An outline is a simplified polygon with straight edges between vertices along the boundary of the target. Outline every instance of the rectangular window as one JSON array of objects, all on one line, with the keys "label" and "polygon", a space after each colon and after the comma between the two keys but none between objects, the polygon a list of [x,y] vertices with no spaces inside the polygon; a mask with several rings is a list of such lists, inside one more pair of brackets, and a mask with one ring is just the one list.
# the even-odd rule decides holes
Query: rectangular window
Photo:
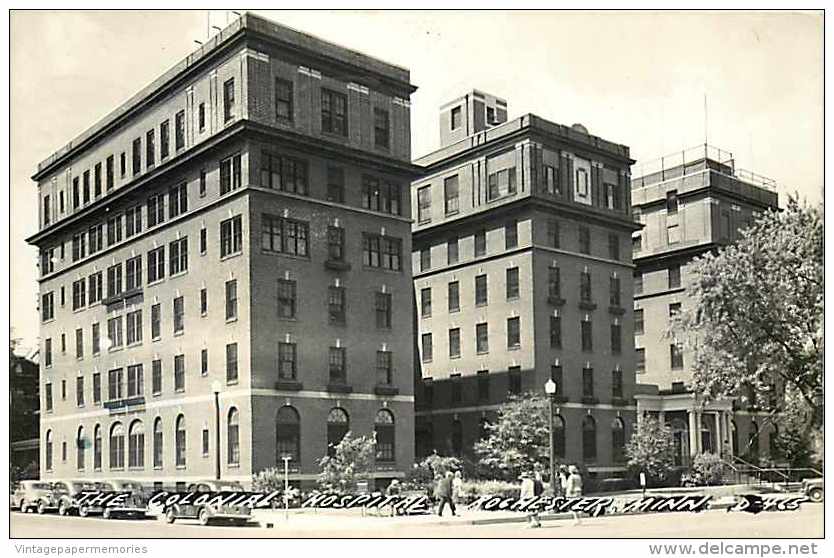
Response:
[{"label": "rectangular window", "polygon": [[680,242],[680,227],[676,224],[672,225],[667,225],[667,240],[668,244],[675,244]]},{"label": "rectangular window", "polygon": [[594,385],[593,368],[583,368],[582,382],[583,390],[583,398],[594,398]]},{"label": "rectangular window", "polygon": [[94,167],[94,194],[95,198],[100,197],[102,193],[102,168],[101,163],[96,163]]},{"label": "rectangular window", "polygon": [[643,293],[643,277],[642,272],[635,271],[633,275],[634,289],[634,294],[639,295]]},{"label": "rectangular window", "polygon": [[120,214],[107,219],[107,239],[108,247],[122,241],[122,215]]},{"label": "rectangular window", "polygon": [[550,378],[556,385],[555,396],[564,396],[563,370],[561,365],[552,365],[550,369]]},{"label": "rectangular window", "polygon": [[513,300],[518,299],[520,295],[519,276],[519,269],[516,267],[506,269],[506,296],[507,300]]},{"label": "rectangular window", "polygon": [[185,111],[179,111],[175,116],[175,148],[177,152],[185,147]]},{"label": "rectangular window", "polygon": [[233,383],[238,381],[238,347],[237,343],[226,344],[226,377],[227,383]]},{"label": "rectangular window", "polygon": [[52,383],[45,383],[45,408],[47,412],[52,412],[53,408]]},{"label": "rectangular window", "polygon": [[115,348],[122,347],[124,343],[123,334],[123,325],[122,316],[118,316],[113,318],[108,319],[108,337],[110,344],[110,348]]},{"label": "rectangular window", "polygon": [[281,120],[292,121],[294,117],[293,98],[293,82],[286,79],[276,78],[275,82],[276,100],[276,117]]},{"label": "rectangular window", "polygon": [[345,232],[343,228],[334,226],[328,226],[327,232],[328,250],[328,261],[339,262],[344,261],[345,249]]},{"label": "rectangular window", "polygon": [[149,168],[155,165],[155,145],[154,130],[149,130],[146,135],[146,164],[148,168]]},{"label": "rectangular window", "polygon": [[141,233],[142,229],[142,206],[135,206],[135,207],[127,209],[125,213],[125,237],[129,238],[136,234]]},{"label": "rectangular window", "polygon": [[452,131],[461,127],[462,123],[462,107],[458,106],[452,108],[451,113],[451,117],[450,122]]},{"label": "rectangular window", "polygon": [[508,390],[509,394],[513,395],[517,395],[521,394],[522,390],[522,386],[521,369],[519,366],[513,366],[508,369]]},{"label": "rectangular window", "polygon": [[346,321],[346,296],[344,287],[334,286],[330,286],[328,289],[328,311],[329,323],[339,325],[345,325]]},{"label": "rectangular window", "polygon": [[82,176],[83,190],[83,201],[85,205],[90,202],[91,197],[90,194],[90,174],[89,170],[84,171]]},{"label": "rectangular window", "polygon": [[620,280],[618,276],[613,276],[609,278],[609,303],[611,307],[617,308],[621,306],[621,295]]},{"label": "rectangular window", "polygon": [[187,183],[183,183],[179,185],[170,187],[168,195],[169,217],[172,219],[188,211]]},{"label": "rectangular window", "polygon": [[117,401],[124,398],[124,375],[122,368],[109,370],[108,375],[108,401]]},{"label": "rectangular window", "polygon": [[201,256],[207,254],[207,229],[203,227],[200,231],[199,248]]},{"label": "rectangular window", "polygon": [[187,237],[169,243],[169,262],[170,274],[173,278],[176,274],[187,272],[188,268],[188,241]]},{"label": "rectangular window", "polygon": [[101,403],[102,393],[101,374],[97,372],[93,374],[93,403],[97,405]]},{"label": "rectangular window", "polygon": [[208,376],[208,364],[209,366],[208,357],[208,349],[201,349],[201,376]]},{"label": "rectangular window", "polygon": [[207,192],[207,175],[205,169],[200,169],[198,194],[200,198],[205,197]]},{"label": "rectangular window", "polygon": [[476,325],[476,351],[478,354],[489,353],[488,334],[488,323],[481,323]]},{"label": "rectangular window", "polygon": [[161,336],[161,305],[158,303],[151,306],[151,329],[152,339],[159,339]]},{"label": "rectangular window", "polygon": [[123,292],[123,287],[122,278],[123,280],[122,264],[120,263],[107,268],[107,277],[108,281],[107,290],[108,298],[116,296]]},{"label": "rectangular window", "polygon": [[86,304],[86,281],[83,277],[82,279],[73,282],[72,288],[73,294],[73,301],[72,306],[73,310],[77,310],[84,307]]},{"label": "rectangular window", "polygon": [[561,297],[561,290],[560,269],[557,267],[550,267],[548,270],[548,297],[551,302],[558,301]]},{"label": "rectangular window", "polygon": [[165,220],[165,210],[164,194],[157,194],[149,197],[147,201],[147,211],[148,229],[164,222]]},{"label": "rectangular window", "polygon": [[47,338],[44,343],[44,364],[47,368],[52,365],[52,342],[51,338]]},{"label": "rectangular window", "polygon": [[221,258],[225,257],[232,254],[236,254],[242,252],[242,217],[239,215],[221,222],[220,229]]},{"label": "rectangular window", "polygon": [[89,254],[91,255],[100,251],[103,249],[104,234],[103,233],[104,226],[101,223],[89,228]]},{"label": "rectangular window", "polygon": [[142,310],[140,309],[126,314],[127,327],[126,325],[127,333],[127,344],[129,345],[142,342],[143,335],[142,324]]},{"label": "rectangular window", "polygon": [[263,151],[261,159],[261,186],[282,191],[303,195],[308,195],[309,170],[307,161],[291,157],[278,155]]},{"label": "rectangular window", "polygon": [[392,385],[393,381],[393,374],[392,353],[389,351],[377,351],[376,368],[377,366],[377,383],[380,385]]},{"label": "rectangular window", "polygon": [[141,171],[141,138],[137,138],[133,141],[132,148],[132,171],[134,176],[138,175]]},{"label": "rectangular window", "polygon": [[72,260],[73,262],[77,261],[86,257],[86,233],[81,233],[73,236],[72,241]]},{"label": "rectangular window", "polygon": [[430,317],[432,312],[432,291],[430,287],[421,289],[421,317]]},{"label": "rectangular window", "polygon": [[169,156],[170,152],[170,125],[167,119],[160,124],[160,157],[163,161]]},{"label": "rectangular window", "polygon": [[184,329],[184,297],[180,296],[173,299],[173,333],[181,333]]},{"label": "rectangular window", "polygon": [[120,156],[120,175],[123,179],[124,178],[127,172],[126,153],[121,151]]},{"label": "rectangular window", "polygon": [[417,192],[418,196],[418,224],[427,223],[431,221],[431,185],[420,187]]},{"label": "rectangular window", "polygon": [[622,344],[621,325],[618,323],[613,323],[610,327],[610,334],[611,348],[612,354],[620,354],[622,351]]},{"label": "rectangular window", "polygon": [[165,277],[165,247],[162,246],[153,250],[149,251],[147,255],[148,279],[149,284],[162,279]]},{"label": "rectangular window", "polygon": [[549,220],[547,223],[547,238],[548,246],[555,248],[560,248],[560,231],[559,222],[554,220]]},{"label": "rectangular window", "polygon": [[375,303],[376,325],[378,329],[390,329],[392,321],[392,297],[390,293],[376,292],[375,295]]},{"label": "rectangular window", "polygon": [[645,348],[637,348],[636,351],[636,368],[635,366],[636,373],[641,374],[645,372],[645,365],[646,361],[645,356]]},{"label": "rectangular window", "polygon": [[682,369],[684,365],[683,358],[683,354],[682,347],[676,343],[671,343],[670,346],[670,363],[672,369]]},{"label": "rectangular window", "polygon": [[488,304],[488,292],[487,275],[479,275],[475,277],[475,302],[476,306],[480,306]]},{"label": "rectangular window", "polygon": [[362,207],[374,211],[382,212],[395,215],[400,215],[401,211],[401,196],[399,184],[392,183],[387,181],[381,181],[375,177],[367,175],[363,175],[362,192]]},{"label": "rectangular window", "polygon": [[142,256],[136,256],[125,261],[126,272],[125,276],[126,290],[129,291],[140,288],[142,285]]},{"label": "rectangular window", "polygon": [[449,358],[460,358],[461,354],[460,337],[460,328],[449,329]]},{"label": "rectangular window", "polygon": [[92,350],[94,355],[100,354],[100,345],[101,341],[100,330],[100,323],[95,323],[91,325],[92,343]]},{"label": "rectangular window", "polygon": [[42,321],[50,320],[54,318],[54,292],[50,292],[45,294],[41,298],[41,305]]},{"label": "rectangular window", "polygon": [[518,245],[518,232],[517,221],[512,221],[505,224],[505,249],[515,249]]},{"label": "rectangular window", "polygon": [[474,253],[475,257],[478,257],[486,255],[486,233],[483,229],[474,235]]},{"label": "rectangular window", "polygon": [[322,88],[321,93],[321,119],[323,132],[336,134],[344,136],[348,136],[347,103],[347,98],[344,94]]},{"label": "rectangular window", "polygon": [[277,297],[278,307],[278,317],[284,319],[294,319],[296,316],[296,306],[297,298],[296,281],[292,280],[278,279],[278,293]]},{"label": "rectangular window", "polygon": [[201,451],[203,456],[206,457],[209,455],[210,438],[210,434],[209,429],[205,428],[200,432],[202,432],[201,437]]},{"label": "rectangular window", "polygon": [[544,171],[545,189],[548,194],[557,195],[561,192],[560,188],[558,168],[548,165],[544,165]]},{"label": "rectangular window", "polygon": [[224,82],[223,87],[223,93],[224,121],[228,122],[235,117],[235,84],[233,78]]},{"label": "rectangular window", "polygon": [[491,201],[516,193],[516,167],[511,167],[488,175],[488,200]]},{"label": "rectangular window", "polygon": [[520,341],[520,317],[507,318],[507,348],[512,349],[519,348],[521,344]]},{"label": "rectangular window", "polygon": [[612,398],[619,399],[623,399],[623,375],[621,370],[613,370],[612,373]]},{"label": "rectangular window", "polygon": [[668,268],[668,288],[672,289],[681,288],[681,270],[679,265],[675,265]]},{"label": "rectangular window", "polygon": [[609,239],[609,258],[613,260],[620,260],[620,248],[619,237],[615,234],[609,234],[608,241]]},{"label": "rectangular window", "polygon": [[309,222],[262,214],[261,222],[262,226],[262,249],[266,251],[305,257],[309,256]]},{"label": "rectangular window", "polygon": [[205,103],[200,103],[198,107],[198,124],[199,132],[204,132],[206,125],[206,110]]},{"label": "rectangular window", "polygon": [[342,347],[330,347],[329,352],[329,382],[335,384],[343,384],[347,383],[346,372],[346,350]]},{"label": "rectangular window", "polygon": [[634,331],[635,335],[640,335],[644,333],[644,309],[634,309]]},{"label": "rectangular window", "polygon": [[388,149],[390,145],[390,120],[388,111],[380,108],[374,108],[374,136],[375,146],[384,149]]},{"label": "rectangular window", "polygon": [[425,362],[431,362],[433,359],[433,352],[432,333],[424,333],[421,337],[422,361]]},{"label": "rectangular window", "polygon": [[200,303],[201,315],[204,316],[207,314],[207,290],[204,286],[200,291]]},{"label": "rectangular window", "polygon": [[456,312],[460,310],[460,301],[459,282],[457,281],[452,282],[448,283],[448,312]]},{"label": "rectangular window", "polygon": [[386,269],[394,271],[401,271],[402,240],[398,238],[367,233],[363,233],[363,262],[365,266]]},{"label": "rectangular window", "polygon": [[220,161],[220,196],[232,191],[238,189],[241,185],[241,154],[236,154]]},{"label": "rectangular window", "polygon": [[445,211],[446,215],[456,214],[459,210],[459,186],[458,175],[457,175],[444,179],[444,189]]},{"label": "rectangular window", "polygon": [[106,190],[109,192],[114,186],[114,171],[115,173],[114,164],[114,157],[115,156],[111,155],[106,158],[105,167],[105,172]]},{"label": "rectangular window", "polygon": [[180,392],[185,391],[185,356],[181,354],[174,357],[174,385],[175,391]]},{"label": "rectangular window", "polygon": [[226,320],[233,320],[238,318],[238,305],[237,284],[236,280],[230,280],[225,283],[226,307]]},{"label": "rectangular window", "polygon": [[448,265],[453,265],[458,263],[459,259],[459,246],[458,237],[447,240],[447,261]]},{"label": "rectangular window", "polygon": [[561,316],[550,316],[550,347],[560,349],[562,348],[562,337]]},{"label": "rectangular window", "polygon": [[667,215],[676,214],[678,210],[678,199],[676,190],[672,190],[666,193],[666,205]]},{"label": "rectangular window", "polygon": [[77,209],[81,205],[80,192],[79,177],[74,177],[73,180],[72,185],[73,209]]},{"label": "rectangular window", "polygon": [[127,366],[127,398],[138,397],[144,395],[144,385],[143,364],[139,364],[135,365]]},{"label": "rectangular window", "polygon": [[162,389],[162,361],[158,359],[152,361],[152,393],[157,394],[161,393]]},{"label": "rectangular window", "polygon": [[296,343],[279,343],[278,350],[279,378],[287,380],[296,380]]},{"label": "rectangular window", "polygon": [[429,270],[431,267],[431,251],[430,247],[420,249],[420,270],[423,271]]},{"label": "rectangular window", "polygon": [[590,231],[588,227],[584,226],[580,226],[578,230],[579,230],[579,248],[581,253],[586,254],[590,254],[591,250],[590,246],[591,244],[590,235]]},{"label": "rectangular window", "polygon": [[344,175],[344,169],[337,167],[329,167],[327,169],[327,200],[336,203],[344,203],[345,180]]},{"label": "rectangular window", "polygon": [[487,370],[482,370],[477,372],[478,402],[488,402],[490,398],[489,379],[489,374]]},{"label": "rectangular window", "polygon": [[592,303],[592,285],[591,274],[587,271],[583,271],[580,275],[580,300],[585,303]]},{"label": "rectangular window", "polygon": [[592,322],[589,320],[582,320],[581,323],[581,342],[582,350],[588,352],[593,350],[592,329]]}]

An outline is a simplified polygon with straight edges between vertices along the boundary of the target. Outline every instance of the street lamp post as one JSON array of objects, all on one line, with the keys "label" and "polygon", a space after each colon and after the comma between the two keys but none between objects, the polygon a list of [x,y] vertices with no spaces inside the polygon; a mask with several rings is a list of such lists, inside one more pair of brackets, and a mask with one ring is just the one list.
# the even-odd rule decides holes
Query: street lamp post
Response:
[{"label": "street lamp post", "polygon": [[289,491],[288,471],[288,467],[289,461],[293,458],[289,455],[282,456],[284,467],[284,497],[285,517],[285,521],[288,520],[288,513]]},{"label": "street lamp post", "polygon": [[558,495],[556,480],[555,447],[554,444],[554,412],[555,398],[557,386],[551,377],[545,384],[545,391],[548,397],[549,403],[548,421],[549,427],[549,454],[550,476],[550,482],[554,497]]},{"label": "street lamp post", "polygon": [[219,395],[221,385],[219,381],[214,381],[212,384],[212,390],[214,394],[215,412],[215,447],[216,445],[215,476],[216,480],[220,480],[221,476],[220,438],[220,418]]}]

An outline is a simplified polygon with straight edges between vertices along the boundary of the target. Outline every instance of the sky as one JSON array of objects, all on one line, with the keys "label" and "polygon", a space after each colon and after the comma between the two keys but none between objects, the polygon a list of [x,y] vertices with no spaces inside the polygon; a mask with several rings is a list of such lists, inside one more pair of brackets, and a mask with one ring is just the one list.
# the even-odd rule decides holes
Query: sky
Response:
[{"label": "sky", "polygon": [[[592,134],[630,146],[632,157],[640,163],[707,142],[734,154],[736,166],[777,180],[781,203],[793,192],[815,204],[823,200],[823,19],[822,13],[760,12],[382,11],[254,11],[258,14],[321,38],[410,69],[412,82],[419,88],[411,99],[412,156],[416,158],[439,147],[438,107],[474,87],[508,100],[510,119],[530,112],[564,125],[582,123]],[[10,22],[11,45],[10,254],[11,285],[10,324],[24,346],[37,346],[37,250],[23,240],[37,231],[37,187],[30,177],[40,162],[197,48],[193,40],[205,40],[209,25],[224,27],[235,15],[224,10],[107,12],[13,11]]]}]

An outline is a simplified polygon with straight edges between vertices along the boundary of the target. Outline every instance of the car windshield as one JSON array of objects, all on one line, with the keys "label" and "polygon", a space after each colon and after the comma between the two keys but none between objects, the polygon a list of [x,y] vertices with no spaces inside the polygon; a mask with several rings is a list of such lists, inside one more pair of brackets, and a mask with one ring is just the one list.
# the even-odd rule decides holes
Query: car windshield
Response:
[{"label": "car windshield", "polygon": [[125,482],[121,484],[121,490],[130,491],[142,491],[142,485],[138,483],[132,482]]},{"label": "car windshield", "polygon": [[98,490],[109,491],[113,491],[114,489],[113,485],[109,483],[103,482],[98,482],[100,483],[96,483],[96,487]]},{"label": "car windshield", "polygon": [[216,491],[242,491],[243,489],[242,485],[237,482],[216,482],[214,485]]},{"label": "car windshield", "polygon": [[33,483],[29,485],[29,488],[39,490],[47,490],[51,489],[51,486],[47,483]]},{"label": "car windshield", "polygon": [[86,482],[77,482],[72,484],[73,489],[77,491],[88,490],[95,490],[96,488],[95,484]]}]

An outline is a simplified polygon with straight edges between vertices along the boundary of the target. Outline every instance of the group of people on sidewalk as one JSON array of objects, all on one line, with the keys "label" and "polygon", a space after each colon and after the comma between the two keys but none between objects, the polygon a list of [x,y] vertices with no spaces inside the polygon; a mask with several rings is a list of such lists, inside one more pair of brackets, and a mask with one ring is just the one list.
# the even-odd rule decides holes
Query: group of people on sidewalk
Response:
[{"label": "group of people on sidewalk", "polygon": [[[551,488],[553,492],[553,496],[576,497],[582,496],[583,490],[583,482],[577,466],[571,465],[567,467],[563,465],[559,469],[556,479],[551,479]],[[532,473],[524,471],[521,475],[522,481],[520,499],[531,499],[542,494],[544,490],[541,473],[537,470]],[[530,528],[542,527],[538,512],[531,512],[528,516],[528,523]],[[574,520],[574,525],[580,525],[581,521],[577,512],[572,512]]]},{"label": "group of people on sidewalk", "polygon": [[445,506],[448,504],[453,517],[457,515],[456,504],[461,502],[461,491],[463,483],[461,471],[456,472],[448,471],[443,475],[438,474],[435,476],[434,491],[433,495],[435,500],[438,504],[438,515],[442,517]]}]

